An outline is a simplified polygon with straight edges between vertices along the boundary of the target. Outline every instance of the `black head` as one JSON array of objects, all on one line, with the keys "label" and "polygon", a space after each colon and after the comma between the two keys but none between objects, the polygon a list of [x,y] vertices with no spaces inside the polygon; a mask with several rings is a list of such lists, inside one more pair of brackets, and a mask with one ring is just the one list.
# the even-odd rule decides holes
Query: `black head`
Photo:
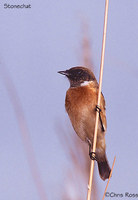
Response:
[{"label": "black head", "polygon": [[70,70],[61,71],[57,72],[59,73],[66,76],[69,80],[70,82],[70,86],[73,87],[77,87],[79,86],[86,81],[95,81],[97,82],[94,75],[88,68],[82,67],[74,67],[72,68],[68,69]]}]

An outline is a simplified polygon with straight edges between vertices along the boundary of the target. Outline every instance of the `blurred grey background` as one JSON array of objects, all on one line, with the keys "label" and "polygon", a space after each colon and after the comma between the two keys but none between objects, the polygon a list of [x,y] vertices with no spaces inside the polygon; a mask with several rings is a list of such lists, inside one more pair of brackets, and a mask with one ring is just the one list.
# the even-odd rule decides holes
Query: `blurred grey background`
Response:
[{"label": "blurred grey background", "polygon": [[[98,80],[99,74],[102,40],[104,13],[105,1],[101,0],[60,1],[54,1],[13,0],[9,1],[1,0],[0,7],[0,200],[37,200],[41,198],[51,200],[55,199],[60,200],[63,192],[63,186],[68,181],[67,172],[72,165],[59,139],[57,132],[62,129],[56,128],[60,126],[70,134],[69,130],[73,131],[64,107],[65,93],[69,86],[68,80],[58,74],[57,70],[64,70],[74,66],[83,65],[82,52],[82,39],[84,35],[84,24],[86,23],[92,51],[91,56],[93,63],[95,74]],[[109,0],[109,10],[105,58],[103,84],[102,90],[106,99],[107,117],[107,121],[108,125],[106,137],[107,149],[107,154],[110,165],[111,165],[116,154],[116,161],[111,181],[108,188],[108,192],[123,193],[138,193],[138,147],[137,143],[138,139],[138,108],[137,104],[138,100],[138,64],[137,60],[138,54],[138,0],[120,0]],[[42,180],[44,189],[46,193],[46,198],[39,194],[28,163],[37,163],[37,170],[34,166],[34,173],[38,170]],[[98,185],[99,195],[100,200],[103,194],[106,183],[101,180],[98,173],[97,166],[95,165],[96,184]],[[4,9],[4,3],[15,4],[31,4],[31,9]],[[30,138],[28,144],[26,137],[21,132],[21,128],[24,132],[24,119],[25,124],[28,128],[27,132]],[[87,182],[84,189],[84,197],[87,193]],[[35,155],[36,161],[31,160],[31,155]],[[72,195],[75,200],[73,189],[69,188]],[[30,153],[30,157],[27,158],[26,148]],[[66,140],[62,141],[66,144]],[[31,143],[32,147],[28,147]]]}]

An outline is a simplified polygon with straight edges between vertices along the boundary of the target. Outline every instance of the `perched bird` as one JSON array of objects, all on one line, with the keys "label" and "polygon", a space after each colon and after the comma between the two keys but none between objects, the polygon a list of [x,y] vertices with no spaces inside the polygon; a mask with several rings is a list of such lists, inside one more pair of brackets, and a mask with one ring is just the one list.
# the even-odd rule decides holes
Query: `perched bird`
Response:
[{"label": "perched bird", "polygon": [[[78,66],[80,67],[74,67],[64,71],[59,71],[60,74],[65,75],[68,79],[70,83],[70,88],[66,91],[65,107],[71,121],[73,127],[78,136],[89,145],[89,154],[91,159],[95,159],[97,161],[100,177],[104,180],[108,178],[109,178],[110,172],[111,170],[106,157],[106,153],[105,134],[107,125],[106,121],[105,102],[103,94],[101,92],[101,103],[100,107],[101,108],[97,107],[98,93],[98,87],[99,87],[96,79],[92,71],[91,71],[87,68]],[[93,151],[92,153],[92,149],[94,134],[96,114],[96,110],[100,111],[99,112],[99,117],[98,128],[97,139],[96,150],[95,155]]]}]

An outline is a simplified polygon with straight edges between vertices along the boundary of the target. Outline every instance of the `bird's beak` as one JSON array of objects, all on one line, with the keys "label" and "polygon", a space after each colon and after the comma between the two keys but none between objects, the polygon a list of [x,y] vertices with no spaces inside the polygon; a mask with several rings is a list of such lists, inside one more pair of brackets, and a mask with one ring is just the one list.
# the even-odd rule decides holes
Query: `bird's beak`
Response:
[{"label": "bird's beak", "polygon": [[68,76],[69,75],[67,71],[68,70],[64,71],[59,71],[57,72],[63,75]]}]

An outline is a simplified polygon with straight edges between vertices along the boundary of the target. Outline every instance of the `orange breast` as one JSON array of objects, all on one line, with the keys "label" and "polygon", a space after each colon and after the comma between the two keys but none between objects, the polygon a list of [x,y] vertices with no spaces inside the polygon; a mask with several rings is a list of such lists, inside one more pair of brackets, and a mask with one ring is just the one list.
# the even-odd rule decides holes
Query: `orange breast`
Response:
[{"label": "orange breast", "polygon": [[[66,96],[65,104],[66,110],[70,118],[72,125],[73,126],[75,131],[78,135],[83,141],[86,141],[86,137],[93,142],[93,138],[95,125],[95,119],[96,113],[95,109],[97,104],[98,94],[98,88],[92,87],[91,85],[89,86],[85,86],[81,87],[71,88],[67,91]],[[103,95],[101,97],[101,107],[102,111],[101,114],[105,128],[106,128],[106,123],[105,108],[105,103]],[[99,120],[98,131],[98,138],[103,138],[104,133],[101,130],[101,125]]]},{"label": "orange breast", "polygon": [[[66,99],[65,104],[66,110],[69,116],[73,126],[76,132],[82,140],[85,140],[86,136],[89,135],[90,131],[92,134],[93,132],[95,117],[95,108],[97,100],[97,96],[96,89],[91,89],[87,86],[83,87],[71,88],[67,91],[66,95]],[[91,137],[93,137],[92,135],[91,133]]]}]

